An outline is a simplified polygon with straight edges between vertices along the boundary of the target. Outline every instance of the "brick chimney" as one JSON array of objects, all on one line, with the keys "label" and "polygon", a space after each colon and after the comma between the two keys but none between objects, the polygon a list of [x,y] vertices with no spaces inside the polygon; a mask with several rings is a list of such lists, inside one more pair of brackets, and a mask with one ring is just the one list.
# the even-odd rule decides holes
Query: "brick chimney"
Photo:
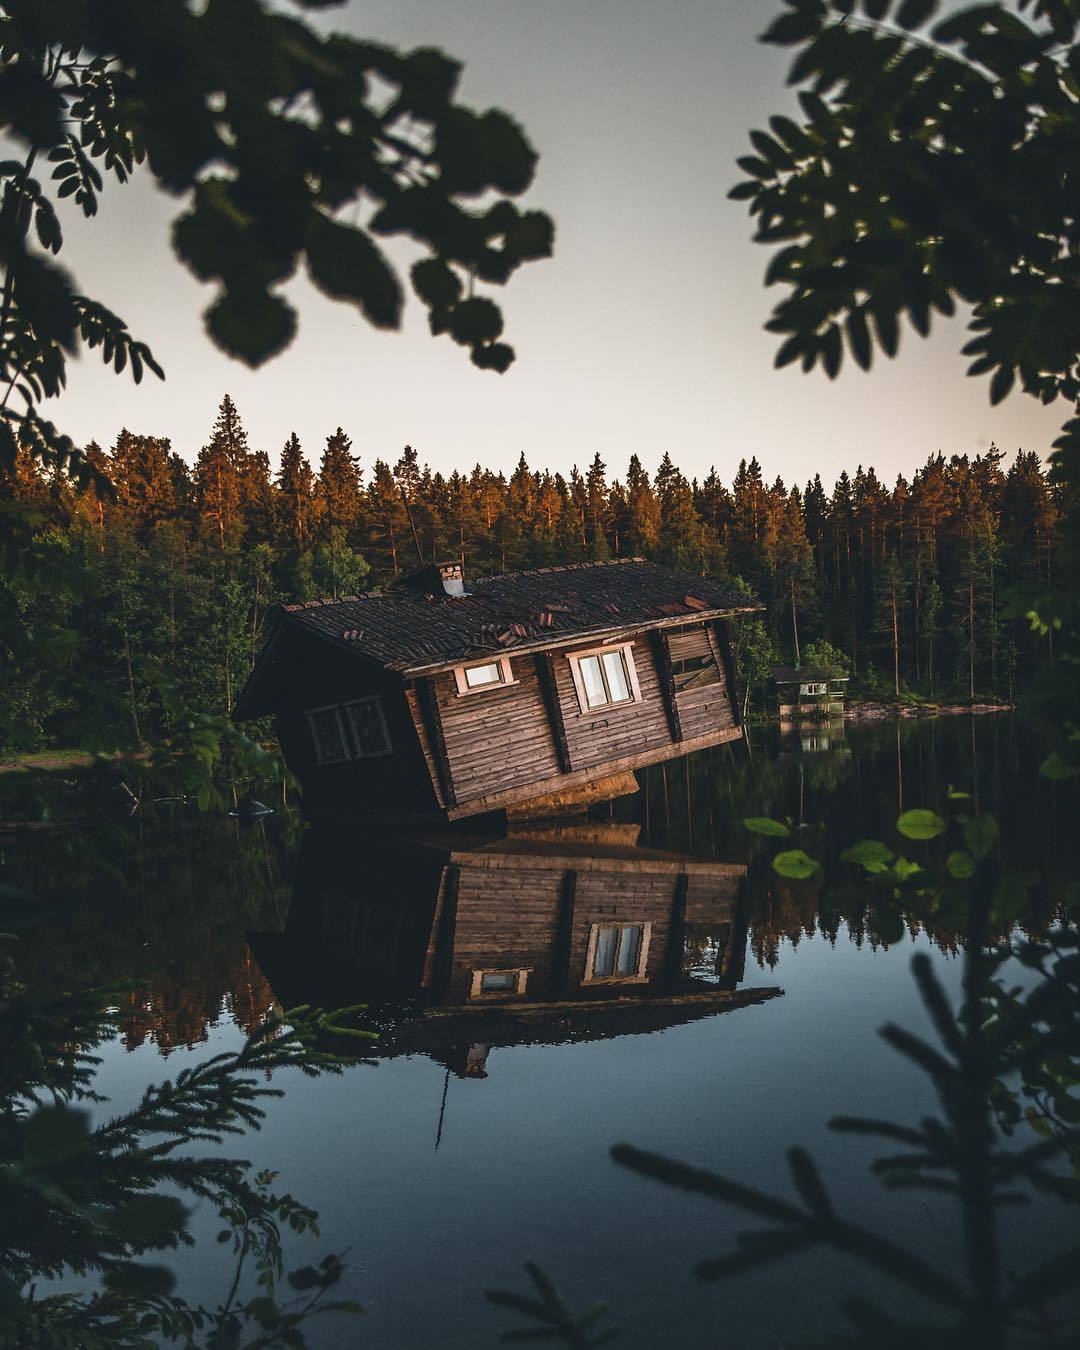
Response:
[{"label": "brick chimney", "polygon": [[458,598],[462,597],[466,594],[464,584],[464,574],[462,564],[456,561],[448,562],[435,563],[436,569],[441,579],[443,588],[447,596]]}]

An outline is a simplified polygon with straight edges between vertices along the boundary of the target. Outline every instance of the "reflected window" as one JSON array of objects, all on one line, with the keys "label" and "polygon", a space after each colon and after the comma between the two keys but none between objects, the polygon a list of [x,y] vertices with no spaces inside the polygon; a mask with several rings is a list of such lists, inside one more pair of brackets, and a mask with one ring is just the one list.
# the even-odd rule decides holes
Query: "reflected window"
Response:
[{"label": "reflected window", "polygon": [[473,970],[470,992],[470,998],[492,997],[520,997],[525,994],[529,968]]},{"label": "reflected window", "polygon": [[645,978],[651,924],[646,923],[638,924],[611,923],[593,925],[591,929],[584,982],[641,980]]},{"label": "reflected window", "polygon": [[575,685],[582,711],[639,701],[641,697],[629,643],[608,650],[573,655],[569,657]]}]

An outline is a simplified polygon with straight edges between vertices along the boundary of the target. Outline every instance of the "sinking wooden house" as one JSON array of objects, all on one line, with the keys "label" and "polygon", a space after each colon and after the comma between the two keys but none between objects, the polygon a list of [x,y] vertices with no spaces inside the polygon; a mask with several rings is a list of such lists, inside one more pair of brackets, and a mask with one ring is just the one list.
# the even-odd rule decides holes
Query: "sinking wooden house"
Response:
[{"label": "sinking wooden house", "polygon": [[741,736],[740,713],[727,620],[758,608],[755,602],[707,579],[631,559],[535,570],[465,582],[459,564],[433,565],[383,591],[339,600],[284,606],[234,712],[243,720],[274,714],[285,759],[303,783],[306,809],[313,814],[340,812],[368,820],[439,821],[503,809],[540,815],[635,790],[631,770]]},{"label": "sinking wooden house", "polygon": [[849,677],[838,669],[826,667],[798,667],[778,666],[773,669],[772,678],[778,694],[780,718],[782,722],[807,718],[842,718],[844,710],[845,692]]},{"label": "sinking wooden house", "polygon": [[634,846],[638,826],[604,824],[582,830],[520,830],[509,838],[464,840],[425,835],[367,841],[336,826],[314,826],[305,836],[295,890],[284,934],[253,934],[252,950],[283,1006],[310,1002],[330,1007],[365,1003],[380,1031],[370,1053],[380,1057],[423,1052],[463,1077],[483,1077],[490,1046],[591,1040],[663,1029],[774,996],[775,987],[742,989],[747,936],[740,894],[745,867]]}]

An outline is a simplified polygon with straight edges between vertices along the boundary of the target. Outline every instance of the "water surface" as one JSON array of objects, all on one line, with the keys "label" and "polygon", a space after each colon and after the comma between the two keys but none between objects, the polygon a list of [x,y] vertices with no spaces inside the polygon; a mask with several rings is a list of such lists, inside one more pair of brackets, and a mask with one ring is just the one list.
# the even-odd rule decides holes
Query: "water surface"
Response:
[{"label": "water surface", "polygon": [[[788,1195],[784,1150],[796,1141],[815,1153],[838,1207],[951,1267],[957,1219],[947,1201],[880,1190],[867,1173],[876,1147],[826,1130],[830,1115],[861,1114],[911,1121],[932,1105],[924,1079],[878,1040],[877,1028],[889,1019],[928,1032],[908,971],[914,951],[928,951],[945,986],[957,994],[961,967],[953,935],[900,922],[837,857],[855,839],[879,836],[917,860],[946,844],[901,841],[893,826],[901,808],[945,805],[951,787],[999,815],[1005,859],[1039,869],[1023,924],[1036,930],[1052,921],[1064,882],[1076,873],[1076,792],[1037,778],[1038,750],[1009,718],[955,718],[797,734],[754,733],[750,747],[728,746],[646,772],[641,793],[597,812],[587,830],[522,832],[510,840],[479,827],[403,841],[302,829],[297,816],[280,812],[257,827],[178,815],[156,821],[116,822],[111,875],[79,865],[79,849],[35,846],[6,860],[39,889],[78,887],[75,913],[25,939],[28,977],[68,985],[140,976],[121,1038],[105,1048],[100,1087],[118,1108],[152,1082],[239,1040],[275,1003],[367,1001],[382,1032],[370,1063],[318,1081],[281,1073],[285,1094],[241,1151],[321,1214],[322,1238],[297,1245],[296,1260],[349,1248],[349,1293],[370,1305],[363,1323],[325,1321],[312,1335],[313,1345],[380,1347],[493,1345],[512,1319],[484,1305],[485,1287],[524,1288],[523,1261],[540,1261],[572,1302],[609,1301],[631,1347],[692,1341],[761,1347],[834,1325],[841,1297],[865,1290],[859,1271],[818,1254],[725,1285],[699,1285],[690,1274],[695,1261],[724,1251],[746,1221],[723,1208],[637,1178],[610,1162],[609,1146],[623,1139]],[[751,814],[788,819],[799,844],[825,865],[810,883],[781,883],[768,864],[772,848],[740,825]],[[224,1282],[212,1213],[195,1213],[197,1247],[174,1258],[188,1297],[216,1300]],[[1006,1256],[1060,1246],[1073,1218],[1049,1203],[1016,1215]]]}]

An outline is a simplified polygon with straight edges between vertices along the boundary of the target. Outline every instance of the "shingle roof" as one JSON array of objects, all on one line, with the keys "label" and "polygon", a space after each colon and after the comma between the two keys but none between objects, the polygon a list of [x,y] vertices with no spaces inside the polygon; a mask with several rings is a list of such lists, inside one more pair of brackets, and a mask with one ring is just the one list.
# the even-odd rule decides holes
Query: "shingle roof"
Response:
[{"label": "shingle roof", "polygon": [[538,569],[467,581],[468,593],[459,599],[407,585],[335,601],[283,606],[285,621],[349,647],[387,669],[412,674],[476,656],[561,644],[578,637],[629,628],[759,610],[758,602],[710,580],[635,558]]}]

